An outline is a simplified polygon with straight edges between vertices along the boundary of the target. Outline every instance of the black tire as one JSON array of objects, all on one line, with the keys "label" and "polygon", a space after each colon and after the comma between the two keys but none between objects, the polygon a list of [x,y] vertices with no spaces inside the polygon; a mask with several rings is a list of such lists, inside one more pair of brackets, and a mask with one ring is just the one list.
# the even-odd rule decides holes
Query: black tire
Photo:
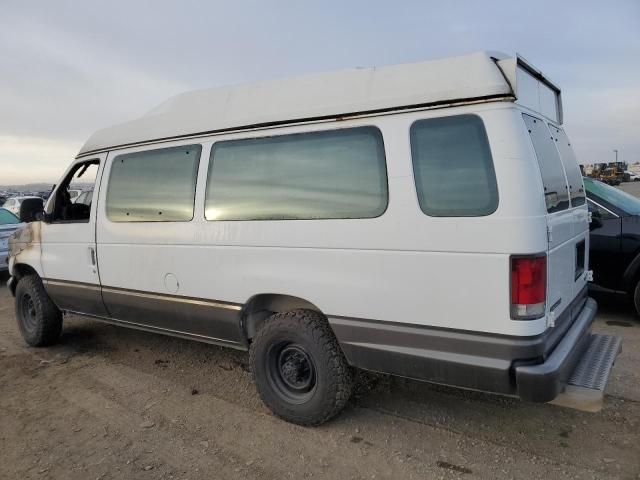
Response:
[{"label": "black tire", "polygon": [[324,423],[339,413],[345,406],[352,392],[353,384],[353,372],[339,346],[338,342],[325,317],[318,312],[310,310],[297,310],[274,314],[263,323],[253,340],[250,350],[250,361],[254,378],[259,395],[267,407],[277,416],[287,421],[304,426],[315,426]]},{"label": "black tire", "polygon": [[17,323],[24,340],[32,347],[41,347],[51,345],[57,342],[60,336],[62,328],[62,315],[60,311],[48,296],[40,279],[37,275],[28,275],[20,279],[16,287],[15,306]]},{"label": "black tire", "polygon": [[629,296],[635,309],[636,315],[640,316],[640,280],[636,280],[636,281],[635,285],[633,289],[630,293]]}]

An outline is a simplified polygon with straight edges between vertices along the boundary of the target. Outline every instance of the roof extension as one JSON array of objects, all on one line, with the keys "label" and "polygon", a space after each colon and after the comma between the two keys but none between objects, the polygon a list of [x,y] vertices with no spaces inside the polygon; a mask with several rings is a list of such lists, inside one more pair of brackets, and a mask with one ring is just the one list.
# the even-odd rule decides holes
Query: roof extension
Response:
[{"label": "roof extension", "polygon": [[134,144],[177,137],[298,121],[345,116],[346,115],[492,98],[514,96],[512,88],[493,58],[508,59],[506,55],[480,52],[474,54],[424,62],[379,67],[363,68],[309,75],[246,85],[221,87],[184,93],[171,98],[139,119],[100,130],[91,136],[78,155]]}]

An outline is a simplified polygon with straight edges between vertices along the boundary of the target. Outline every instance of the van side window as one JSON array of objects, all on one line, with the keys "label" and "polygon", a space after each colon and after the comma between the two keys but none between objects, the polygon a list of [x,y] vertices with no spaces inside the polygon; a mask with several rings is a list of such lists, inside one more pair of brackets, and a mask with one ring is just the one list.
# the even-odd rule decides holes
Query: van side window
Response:
[{"label": "van side window", "polygon": [[564,131],[553,125],[549,124],[549,128],[556,144],[564,167],[569,187],[572,207],[584,205],[585,201],[585,192],[581,172],[574,152],[567,136]]},{"label": "van side window", "polygon": [[168,222],[188,221],[193,220],[196,183],[200,156],[202,149],[201,145],[187,145],[118,155],[113,161],[107,190],[106,211],[108,219],[115,222]]},{"label": "van side window", "polygon": [[[54,200],[50,202],[51,208],[50,212],[52,223],[85,223],[90,221],[91,204],[77,204],[75,200],[78,190],[92,190],[94,187],[100,160],[90,160],[75,165],[69,173],[56,189],[54,195]],[[75,192],[75,196],[71,195]]]},{"label": "van side window", "polygon": [[498,191],[492,158],[485,129],[482,120],[477,115],[460,115],[448,117],[420,120],[413,123],[410,129],[411,150],[415,182],[419,204],[423,212],[430,216],[456,217],[461,216],[484,216],[493,213],[498,205]]},{"label": "van side window", "polygon": [[569,208],[569,196],[564,169],[559,153],[555,146],[555,142],[549,130],[543,121],[527,114],[523,114],[523,118],[531,138],[541,173],[544,189],[546,207],[549,214]]},{"label": "van side window", "polygon": [[271,220],[370,218],[380,216],[385,210],[388,202],[386,163],[382,135],[376,127],[360,127],[346,129],[217,142],[212,147],[206,194],[205,210],[206,220]]}]

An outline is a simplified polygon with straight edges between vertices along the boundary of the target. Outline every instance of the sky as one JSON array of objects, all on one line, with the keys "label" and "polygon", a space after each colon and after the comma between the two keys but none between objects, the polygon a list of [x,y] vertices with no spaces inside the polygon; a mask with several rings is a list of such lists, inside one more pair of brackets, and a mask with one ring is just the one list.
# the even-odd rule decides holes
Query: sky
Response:
[{"label": "sky", "polygon": [[622,161],[640,162],[640,0],[566,1],[370,1],[211,1],[48,1],[0,0],[0,185],[34,182],[56,182],[89,135],[98,129],[139,117],[172,95],[189,90],[361,66],[395,64],[489,50],[520,53],[562,88],[565,126],[581,163],[614,160],[616,148]]}]

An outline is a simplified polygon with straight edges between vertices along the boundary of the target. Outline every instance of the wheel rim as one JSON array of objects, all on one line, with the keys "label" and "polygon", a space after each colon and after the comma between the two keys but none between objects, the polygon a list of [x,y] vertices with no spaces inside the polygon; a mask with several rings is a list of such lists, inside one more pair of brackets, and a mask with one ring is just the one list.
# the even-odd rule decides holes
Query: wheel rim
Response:
[{"label": "wheel rim", "polygon": [[21,299],[21,313],[22,321],[24,326],[28,331],[32,331],[36,328],[37,324],[37,314],[35,306],[33,299],[30,295],[25,293]]},{"label": "wheel rim", "polygon": [[268,352],[268,374],[269,382],[278,396],[285,401],[298,404],[303,403],[313,396],[315,390],[317,377],[315,364],[312,357],[301,345],[289,342],[283,342],[270,348]]}]

